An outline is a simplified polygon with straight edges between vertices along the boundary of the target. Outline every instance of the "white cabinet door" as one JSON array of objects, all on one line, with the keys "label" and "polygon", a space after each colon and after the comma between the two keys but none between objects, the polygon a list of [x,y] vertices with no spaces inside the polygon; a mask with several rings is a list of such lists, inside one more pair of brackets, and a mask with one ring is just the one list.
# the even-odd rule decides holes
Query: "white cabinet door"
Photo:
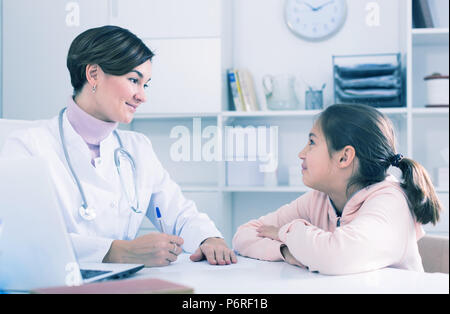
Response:
[{"label": "white cabinet door", "polygon": [[221,39],[216,38],[206,38],[202,39],[180,39],[148,40],[144,42],[155,54],[152,63],[152,79],[147,90],[147,102],[137,110],[141,113],[165,113],[220,112],[222,96]]},{"label": "white cabinet door", "polygon": [[221,31],[221,0],[111,0],[111,24],[127,28],[141,38],[164,38],[209,37],[220,37]]},{"label": "white cabinet door", "polygon": [[3,0],[3,14],[2,18],[3,28],[3,96],[3,117],[13,119],[32,119],[49,118],[56,115],[59,109],[63,107],[73,90],[70,83],[70,75],[66,66],[66,61],[68,50],[73,39],[80,33],[89,28],[108,24],[108,0],[79,0],[75,1],[45,0]]}]

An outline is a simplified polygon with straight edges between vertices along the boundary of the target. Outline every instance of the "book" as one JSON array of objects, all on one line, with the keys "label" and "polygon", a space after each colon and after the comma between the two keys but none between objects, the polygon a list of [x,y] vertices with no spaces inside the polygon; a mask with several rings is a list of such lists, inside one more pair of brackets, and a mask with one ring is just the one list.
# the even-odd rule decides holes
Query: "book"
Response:
[{"label": "book", "polygon": [[120,280],[109,281],[87,284],[79,286],[66,286],[43,288],[32,290],[31,293],[38,294],[191,294],[194,292],[193,288],[160,279],[151,278],[149,279],[142,279]]},{"label": "book", "polygon": [[238,71],[237,69],[242,95],[243,97],[244,107],[246,111],[258,111],[259,109],[257,102],[256,95],[253,82],[253,79],[249,71],[244,69],[239,69]]},{"label": "book", "polygon": [[244,69],[228,69],[228,79],[231,92],[233,99],[234,109],[237,111],[258,111],[259,109],[255,91],[253,79],[251,74],[248,70]]},{"label": "book", "polygon": [[429,0],[413,0],[412,6],[413,14],[413,27],[416,28],[432,28],[434,27],[433,18],[431,12],[430,5],[428,1]]},{"label": "book", "polygon": [[239,75],[238,70],[234,69],[233,71],[235,75],[236,80],[236,84],[240,101],[240,102],[242,105],[242,111],[247,111],[246,108],[244,100],[243,95],[241,84],[241,82],[239,78]]},{"label": "book", "polygon": [[234,109],[237,111],[244,111],[244,106],[241,100],[241,96],[239,93],[237,76],[236,75],[235,70],[231,69],[227,70],[228,76],[228,80],[231,93],[233,99]]}]

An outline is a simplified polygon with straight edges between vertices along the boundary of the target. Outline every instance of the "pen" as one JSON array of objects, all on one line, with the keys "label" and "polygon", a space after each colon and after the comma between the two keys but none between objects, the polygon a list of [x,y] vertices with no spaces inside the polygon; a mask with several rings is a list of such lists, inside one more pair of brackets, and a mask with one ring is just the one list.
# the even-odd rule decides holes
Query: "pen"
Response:
[{"label": "pen", "polygon": [[158,217],[156,217],[159,222],[159,223],[161,230],[162,233],[166,233],[165,232],[162,222],[161,215],[159,208],[160,207],[156,207],[156,216]]}]

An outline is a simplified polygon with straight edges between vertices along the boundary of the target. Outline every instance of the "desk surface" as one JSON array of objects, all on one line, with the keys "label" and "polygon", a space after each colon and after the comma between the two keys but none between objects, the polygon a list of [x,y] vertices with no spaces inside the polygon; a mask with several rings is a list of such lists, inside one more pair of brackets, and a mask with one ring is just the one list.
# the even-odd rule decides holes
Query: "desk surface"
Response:
[{"label": "desk surface", "polygon": [[449,293],[449,275],[438,273],[421,273],[390,268],[360,274],[341,276],[328,276],[310,272],[295,266],[290,265],[284,262],[266,262],[238,256],[238,264],[220,266],[210,265],[205,261],[193,263],[189,259],[189,254],[181,254],[177,261],[166,267],[145,268],[132,277],[133,279],[148,278],[159,278],[192,287],[195,293],[204,294],[279,294],[322,293]]}]

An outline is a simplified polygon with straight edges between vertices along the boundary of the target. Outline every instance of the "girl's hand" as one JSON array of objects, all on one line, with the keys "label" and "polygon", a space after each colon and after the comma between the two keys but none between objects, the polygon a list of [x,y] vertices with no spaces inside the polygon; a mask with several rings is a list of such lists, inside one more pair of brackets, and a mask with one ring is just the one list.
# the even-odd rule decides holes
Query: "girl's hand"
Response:
[{"label": "girl's hand", "polygon": [[257,228],[258,236],[261,237],[269,238],[275,240],[280,241],[278,234],[280,228],[273,226],[265,225],[263,225]]}]

